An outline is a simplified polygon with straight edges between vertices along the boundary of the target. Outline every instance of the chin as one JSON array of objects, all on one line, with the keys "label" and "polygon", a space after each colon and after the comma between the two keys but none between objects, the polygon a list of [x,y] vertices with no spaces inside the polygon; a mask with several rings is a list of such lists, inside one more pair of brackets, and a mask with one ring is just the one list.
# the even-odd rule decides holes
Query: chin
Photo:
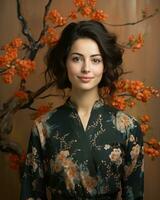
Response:
[{"label": "chin", "polygon": [[86,91],[97,90],[98,86],[99,85],[91,86],[87,85],[89,86],[86,85],[77,87],[75,88],[78,90]]}]

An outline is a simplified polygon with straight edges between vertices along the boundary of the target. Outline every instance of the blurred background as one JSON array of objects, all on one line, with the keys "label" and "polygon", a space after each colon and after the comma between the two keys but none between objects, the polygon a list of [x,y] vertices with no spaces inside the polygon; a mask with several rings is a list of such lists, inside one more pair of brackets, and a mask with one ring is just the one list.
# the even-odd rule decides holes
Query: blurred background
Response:
[{"label": "blurred background", "polygon": [[[145,85],[152,86],[156,88],[160,88],[160,78],[159,74],[160,64],[160,41],[159,37],[160,33],[160,13],[154,17],[137,24],[128,26],[119,26],[117,27],[106,25],[109,29],[117,34],[119,42],[122,43],[127,41],[130,34],[145,33],[145,40],[144,47],[134,52],[130,50],[126,50],[124,56],[124,68],[128,71],[132,71],[132,73],[126,75],[126,78],[136,80],[144,81]],[[142,10],[147,9],[147,12],[153,13],[156,8],[160,8],[160,0],[97,0],[97,8],[102,9],[107,13],[109,17],[105,22],[112,24],[120,24],[128,22],[135,22],[142,18]],[[16,4],[16,0],[0,0],[0,46],[1,46],[9,42],[14,38],[18,36],[24,38],[21,32],[21,25],[17,18]],[[19,174],[11,169],[10,170],[8,157],[4,153],[0,152],[0,199],[5,200],[18,200],[20,188]],[[37,38],[42,28],[42,19],[45,5],[49,1],[45,0],[21,0],[22,12],[26,19],[33,37]],[[160,177],[160,158],[153,161],[147,156],[145,158],[145,200],[160,200],[160,194],[159,183]],[[9,137],[20,143],[26,150],[32,124],[31,115],[33,111],[25,109],[16,113],[14,120],[14,127],[12,133]],[[149,114],[152,120],[150,132],[146,138],[152,136],[152,135],[160,140],[160,103],[159,99],[154,99],[145,104],[139,103],[134,109],[129,112],[136,117],[145,114]],[[38,89],[44,82],[43,72],[45,68],[44,61],[43,61],[46,48],[43,48],[38,54],[35,60],[36,62],[36,70],[29,78],[27,82],[27,88],[28,88],[34,91]],[[0,103],[6,102],[14,93],[19,87],[20,80],[18,78],[13,80],[13,84],[7,85],[0,81]],[[53,0],[51,8],[56,8],[64,16],[68,14],[73,6],[72,0],[61,0],[55,1]],[[46,100],[52,103],[54,108],[64,102],[63,98],[53,97]],[[35,105],[41,104],[43,100],[38,100]],[[54,94],[54,90],[50,88],[49,92]]]}]

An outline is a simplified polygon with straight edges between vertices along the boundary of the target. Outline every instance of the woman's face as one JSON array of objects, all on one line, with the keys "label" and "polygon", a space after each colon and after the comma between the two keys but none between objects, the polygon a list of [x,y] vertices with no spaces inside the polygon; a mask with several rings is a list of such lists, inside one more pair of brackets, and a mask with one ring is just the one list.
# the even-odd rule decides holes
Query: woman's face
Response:
[{"label": "woman's face", "polygon": [[68,76],[70,83],[71,81],[72,89],[89,90],[97,90],[99,84],[102,78],[104,67],[102,57],[97,44],[94,40],[87,38],[80,38],[75,41],[72,46],[67,59],[66,64],[68,75]]}]

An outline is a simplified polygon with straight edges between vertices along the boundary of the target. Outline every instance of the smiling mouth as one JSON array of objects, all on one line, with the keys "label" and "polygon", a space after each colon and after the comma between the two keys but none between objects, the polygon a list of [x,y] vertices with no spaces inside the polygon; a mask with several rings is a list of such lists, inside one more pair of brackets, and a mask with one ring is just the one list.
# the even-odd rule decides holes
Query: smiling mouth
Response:
[{"label": "smiling mouth", "polygon": [[93,79],[93,77],[78,77],[81,81],[86,83]]}]

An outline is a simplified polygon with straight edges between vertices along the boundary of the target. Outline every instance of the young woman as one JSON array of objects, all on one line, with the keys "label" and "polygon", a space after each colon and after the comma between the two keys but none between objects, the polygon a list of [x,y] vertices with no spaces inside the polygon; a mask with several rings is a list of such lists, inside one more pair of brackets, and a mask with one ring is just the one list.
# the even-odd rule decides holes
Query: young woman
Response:
[{"label": "young woman", "polygon": [[63,105],[46,114],[35,121],[32,131],[29,143],[28,152],[22,179],[21,200],[47,200],[46,191],[51,194],[51,199],[60,200],[117,200],[120,193],[123,200],[139,200],[143,199],[143,137],[138,123],[136,119],[120,111],[105,103],[99,94],[99,88],[106,86],[110,89],[110,95],[115,90],[114,83],[123,72],[121,67],[123,51],[117,43],[115,35],[111,33],[99,22],[91,20],[89,21],[81,21],[77,23],[71,23],[64,29],[57,44],[50,49],[47,55],[47,73],[51,79],[56,80],[59,89],[71,88],[71,96]]}]

